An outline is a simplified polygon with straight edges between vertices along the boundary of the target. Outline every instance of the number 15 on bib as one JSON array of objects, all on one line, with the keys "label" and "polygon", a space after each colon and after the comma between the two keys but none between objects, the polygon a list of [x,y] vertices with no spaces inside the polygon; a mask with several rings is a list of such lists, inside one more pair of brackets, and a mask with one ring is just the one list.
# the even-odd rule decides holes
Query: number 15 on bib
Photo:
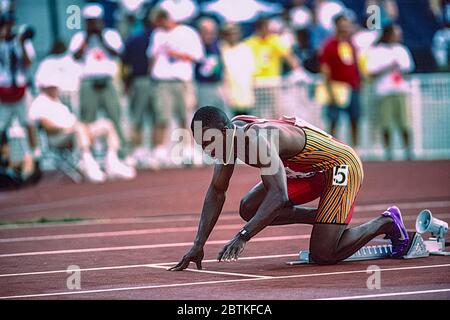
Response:
[{"label": "number 15 on bib", "polygon": [[347,186],[348,180],[348,166],[346,165],[341,165],[333,168],[333,183],[331,184],[338,186]]}]

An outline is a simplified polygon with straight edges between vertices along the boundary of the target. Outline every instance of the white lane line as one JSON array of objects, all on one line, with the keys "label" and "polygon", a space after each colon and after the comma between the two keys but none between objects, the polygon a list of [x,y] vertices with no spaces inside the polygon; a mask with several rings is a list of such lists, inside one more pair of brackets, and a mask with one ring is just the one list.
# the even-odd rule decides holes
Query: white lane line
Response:
[{"label": "white lane line", "polygon": [[[367,269],[361,269],[363,270],[358,270],[338,272],[319,273],[288,276],[276,276],[265,278],[254,278],[238,279],[220,280],[196,282],[169,284],[162,285],[140,286],[134,287],[116,288],[92,290],[61,292],[57,292],[37,294],[18,295],[10,296],[2,296],[0,299],[18,299],[38,297],[43,297],[86,294],[124,291],[154,289],[193,286],[197,286],[215,284],[222,284],[255,281],[264,281],[279,280],[293,278],[316,277],[323,276],[362,273],[367,273]],[[439,268],[442,267],[450,267],[450,264],[443,264],[439,265],[430,265],[413,267],[393,268],[380,269],[380,271],[391,271],[415,269]]]},{"label": "white lane line", "polygon": [[[151,266],[154,267],[168,268],[169,266],[174,265],[178,263],[178,261],[174,262],[166,262],[150,264],[129,265],[117,266],[102,267],[84,268],[80,269],[80,272],[92,271],[113,270],[133,268],[142,268]],[[43,271],[20,273],[0,274],[0,278],[3,277],[30,276],[35,275],[40,275],[62,273],[67,273],[67,269],[63,269],[61,270],[55,270]],[[242,257],[238,260],[252,260],[265,259],[295,257],[299,254],[281,254],[279,255],[254,256],[246,257]],[[217,262],[217,259],[212,259],[208,260],[203,260],[202,263],[208,263]]]},{"label": "white lane line", "polygon": [[[172,216],[166,217],[128,218],[95,219],[85,220],[77,222],[63,223],[28,224],[24,224],[6,225],[0,226],[0,229],[19,229],[28,228],[51,227],[83,226],[90,225],[119,224],[127,224],[159,222],[186,221],[198,221],[200,215],[188,214],[181,214],[184,215],[191,215],[188,217]],[[400,207],[400,209],[421,209],[444,208],[450,206],[450,201],[428,201],[424,202],[414,202],[392,203],[388,203],[368,205],[357,205],[355,208],[355,212],[372,212],[376,213],[377,211],[384,210],[389,206],[394,204]],[[220,217],[221,220],[225,219],[228,220],[241,219],[236,213],[229,213]]]},{"label": "white lane line", "polygon": [[[4,229],[8,230],[12,229],[16,230],[23,229],[29,229],[53,227],[73,227],[84,226],[107,225],[133,224],[152,223],[182,222],[193,221],[198,221],[200,217],[200,214],[187,213],[183,214],[179,214],[167,216],[142,217],[126,218],[86,218],[85,220],[69,222],[64,222],[32,223],[9,224],[1,225],[0,230]],[[239,215],[235,212],[223,212],[219,220],[233,220],[238,218],[240,219]]]},{"label": "white lane line", "polygon": [[[193,232],[197,231],[198,227],[196,225],[191,227],[177,227],[163,228],[141,229],[127,230],[121,231],[103,232],[85,233],[65,234],[42,236],[23,237],[13,238],[4,238],[0,239],[0,243],[20,242],[29,241],[57,240],[69,239],[86,238],[108,237],[131,236],[153,234],[170,233],[189,232]],[[218,230],[227,230],[234,229],[242,227],[242,224],[231,224],[227,225],[218,225],[213,229]]]},{"label": "white lane line", "polygon": [[[149,249],[162,248],[170,248],[177,247],[192,246],[192,241],[188,242],[169,243],[146,245],[125,246],[113,247],[100,247],[96,248],[74,249],[64,250],[42,251],[37,251],[16,253],[2,254],[1,253],[0,258],[16,257],[29,256],[48,255],[69,254],[80,253],[101,252],[112,251],[135,250]],[[290,240],[309,239],[311,235],[307,235],[278,236],[254,238],[251,242],[281,241]],[[207,242],[207,244],[211,245],[218,244],[225,244],[230,240],[216,240]]]},{"label": "white lane line", "polygon": [[410,295],[429,294],[433,293],[450,292],[450,287],[445,289],[426,290],[420,291],[413,291],[401,292],[389,293],[379,294],[365,295],[353,296],[339,297],[329,298],[315,299],[318,300],[342,300],[363,299],[367,299],[381,297],[405,296]]},{"label": "white lane line", "polygon": [[[266,259],[279,258],[294,257],[298,257],[298,253],[294,254],[286,254],[272,255],[256,256],[244,257],[240,257],[239,260],[253,260]],[[177,264],[180,261],[176,261],[174,262],[154,263],[151,265],[156,266],[163,266],[167,267],[171,265]],[[217,262],[217,260],[215,259],[211,259],[209,260],[203,260],[202,263],[208,263]]]},{"label": "white lane line", "polygon": [[[90,238],[111,237],[130,236],[134,236],[152,234],[170,233],[189,232],[193,232],[197,231],[198,227],[197,225],[190,227],[178,227],[160,228],[138,229],[127,230],[119,231],[103,232],[83,233],[63,234],[40,236],[19,237],[11,238],[0,238],[0,243],[26,242],[27,241],[38,241],[61,240],[67,239]],[[242,227],[242,224],[236,224],[222,225],[218,224],[213,230],[229,230]],[[367,222],[369,218],[352,218],[352,224],[358,223]],[[441,213],[435,215],[437,218],[444,219],[450,218],[450,213]],[[404,216],[402,221],[415,221],[417,217],[411,216]],[[300,225],[286,225],[282,226],[277,226],[277,228],[290,228],[297,227]],[[237,216],[235,220],[239,220]]]},{"label": "white lane line", "polygon": [[[226,275],[243,277],[256,278],[272,278],[269,276],[257,275],[251,274],[247,274],[230,272],[226,272],[209,270],[201,269],[203,270],[191,269],[189,268],[184,270],[194,272],[211,274],[222,275]],[[146,267],[163,269],[167,270],[167,267],[166,267],[162,265],[155,265],[151,264]]]},{"label": "white lane line", "polygon": [[[148,266],[150,264],[143,264],[139,265],[125,265],[121,266],[101,267],[87,268],[79,269],[80,272],[92,271],[113,270],[127,269],[136,268],[143,268]],[[67,269],[63,269],[65,270],[59,270],[39,271],[35,272],[17,273],[4,274],[0,274],[0,278],[3,277],[29,276],[36,275],[56,274],[59,273],[67,273]]]},{"label": "white lane line", "polygon": [[[75,222],[63,223],[27,224],[5,225],[0,227],[0,229],[17,229],[28,228],[51,227],[83,226],[88,225],[119,224],[128,224],[143,223],[160,222],[183,221],[198,221],[199,217],[193,214],[189,217],[176,216],[164,217],[129,218],[94,219],[86,220]],[[419,209],[427,207],[428,208],[438,208],[450,206],[450,201],[430,201],[426,202],[410,202],[395,204],[404,209]],[[384,203],[386,204],[364,205],[356,206],[355,211],[360,212],[368,212],[384,210],[393,203]],[[222,220],[229,220],[240,219],[237,213],[228,212],[220,218]]]}]

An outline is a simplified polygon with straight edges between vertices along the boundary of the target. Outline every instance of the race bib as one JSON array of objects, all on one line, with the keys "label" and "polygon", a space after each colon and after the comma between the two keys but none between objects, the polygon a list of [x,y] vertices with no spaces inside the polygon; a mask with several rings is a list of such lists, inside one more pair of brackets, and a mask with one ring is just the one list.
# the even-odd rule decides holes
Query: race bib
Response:
[{"label": "race bib", "polygon": [[336,186],[347,186],[348,182],[348,166],[346,165],[341,165],[333,168],[333,182],[332,184]]}]

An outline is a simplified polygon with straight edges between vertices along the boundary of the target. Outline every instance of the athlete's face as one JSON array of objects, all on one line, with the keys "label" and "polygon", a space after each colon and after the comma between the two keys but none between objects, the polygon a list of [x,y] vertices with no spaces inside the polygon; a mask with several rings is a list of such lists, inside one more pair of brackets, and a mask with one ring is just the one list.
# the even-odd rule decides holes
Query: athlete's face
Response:
[{"label": "athlete's face", "polygon": [[229,143],[227,139],[228,134],[230,134],[229,129],[224,128],[220,130],[216,128],[212,128],[202,127],[202,136],[194,134],[194,138],[196,143],[200,145],[205,153],[211,157],[218,160],[225,161],[225,156],[223,156],[227,154],[227,149],[230,148]]}]

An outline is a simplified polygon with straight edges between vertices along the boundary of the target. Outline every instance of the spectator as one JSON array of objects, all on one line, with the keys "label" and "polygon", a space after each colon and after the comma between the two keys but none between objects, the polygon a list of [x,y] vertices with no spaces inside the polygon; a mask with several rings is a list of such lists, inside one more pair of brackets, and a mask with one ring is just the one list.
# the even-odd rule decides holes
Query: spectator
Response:
[{"label": "spectator", "polygon": [[133,150],[127,162],[145,168],[156,168],[156,164],[151,162],[148,151],[143,144],[143,137],[142,133],[145,118],[151,115],[154,121],[154,112],[152,104],[152,86],[150,77],[148,73],[149,67],[146,51],[148,46],[153,29],[150,12],[144,20],[145,28],[143,32],[127,40],[122,58],[123,64],[126,70],[125,85],[125,89],[128,94],[129,107],[129,111],[131,118],[132,130],[131,139]]},{"label": "spectator", "polygon": [[381,26],[385,26],[391,24],[396,21],[397,21],[399,14],[399,10],[397,4],[395,0],[366,0],[366,8],[370,7],[368,6],[374,5],[381,9]]},{"label": "spectator", "polygon": [[222,47],[222,54],[225,70],[224,79],[225,91],[227,98],[227,102],[235,116],[245,114],[253,114],[255,101],[253,83],[253,75],[255,68],[254,56],[249,46],[245,43],[240,41],[240,28],[234,24],[226,24],[223,29],[223,33],[224,41]]},{"label": "spectator", "polygon": [[59,87],[60,87],[60,98],[63,103],[67,105],[73,110],[74,105],[72,96],[74,93],[78,93],[80,85],[81,67],[74,60],[72,54],[68,53],[66,45],[60,40],[56,40],[53,44],[49,54],[45,59],[41,61],[41,65],[49,64],[51,68],[56,68],[61,75]]},{"label": "spectator", "polygon": [[[16,156],[12,158],[12,165],[20,170],[25,177],[31,174],[34,170],[34,163],[29,144],[34,142],[29,140],[30,136],[30,128],[27,127],[26,116],[26,107],[25,98],[27,87],[27,83],[26,72],[30,67],[35,54],[31,39],[35,33],[31,29],[27,28],[23,29],[17,34],[12,31],[15,24],[15,18],[12,11],[0,13],[0,145],[5,145],[9,142],[1,141],[2,139],[13,140],[17,142],[9,146],[9,151],[14,151]],[[18,127],[27,128],[27,132],[22,134],[20,138],[13,139],[13,135],[20,130],[13,130],[11,126],[14,122]]]},{"label": "spectator", "polygon": [[[31,105],[28,112],[28,117],[30,121],[43,127],[49,135],[49,139],[51,144],[56,146],[61,145],[65,145],[75,140],[76,146],[79,150],[81,155],[81,159],[79,165],[80,170],[89,181],[97,183],[106,181],[106,177],[113,179],[117,178],[124,179],[131,179],[135,177],[136,173],[134,168],[127,166],[119,160],[117,153],[120,145],[119,139],[111,121],[104,119],[100,119],[89,123],[78,121],[76,115],[70,111],[68,107],[59,100],[59,83],[63,75],[59,73],[57,69],[47,63],[39,67],[36,73],[36,83],[38,83],[41,92],[34,100]],[[90,150],[93,140],[101,137],[105,137],[107,141],[107,152],[105,164],[106,176],[92,155]]]},{"label": "spectator", "polygon": [[432,51],[437,64],[440,70],[446,72],[450,71],[450,58],[449,54],[450,46],[450,4],[449,8],[447,16],[446,16],[443,28],[437,31],[433,37],[432,44]]},{"label": "spectator", "polygon": [[369,27],[369,17],[366,18],[361,28],[355,32],[352,38],[352,42],[357,52],[358,57],[359,69],[362,76],[367,76],[367,58],[368,50],[373,47],[379,39],[381,35],[381,30],[374,28]]},{"label": "spectator", "polygon": [[154,82],[154,102],[156,121],[153,158],[161,162],[168,162],[168,152],[164,145],[167,128],[173,115],[181,128],[186,128],[186,114],[192,100],[192,84],[194,67],[195,63],[201,61],[205,55],[199,34],[191,27],[177,23],[168,11],[157,9],[154,13],[154,20],[157,28],[153,32],[147,52],[150,62],[151,75]]},{"label": "spectator", "polygon": [[223,73],[223,64],[221,52],[219,46],[217,24],[212,18],[202,18],[198,23],[198,28],[203,44],[205,51],[205,57],[200,62],[196,63],[195,70],[195,76],[197,87],[197,104],[199,107],[206,106],[214,106],[226,111],[222,87]]},{"label": "spectator", "polygon": [[[358,123],[360,116],[360,104],[359,100],[360,78],[357,60],[357,53],[351,42],[351,38],[353,29],[353,25],[349,18],[344,15],[338,15],[335,18],[336,35],[327,40],[320,55],[321,71],[325,80],[325,86],[328,97],[327,109],[327,116],[330,122],[330,127],[329,132],[334,136],[336,133],[336,129],[341,111],[348,113],[350,118],[352,143],[355,148],[358,144]],[[338,91],[346,91],[347,93],[342,95],[348,97],[341,100],[338,96]]]},{"label": "spectator", "polygon": [[334,31],[334,17],[338,16],[343,14],[346,8],[342,1],[338,0],[315,0],[314,3],[315,17],[320,25],[324,28],[330,33]]},{"label": "spectator", "polygon": [[317,17],[317,13],[314,9],[312,12],[311,11],[312,15],[311,17],[312,21],[308,27],[307,28],[309,32],[309,35],[312,49],[319,51],[323,46],[323,45],[328,38],[333,34],[329,31],[318,21]]},{"label": "spectator", "polygon": [[254,75],[256,87],[256,110],[258,116],[275,117],[280,116],[282,112],[280,104],[279,90],[281,82],[282,65],[283,59],[287,62],[291,68],[296,71],[300,70],[300,65],[297,59],[287,47],[282,42],[279,36],[271,32],[269,28],[269,20],[266,18],[261,18],[256,23],[254,35],[247,39],[246,43],[252,50],[255,61],[255,71]]},{"label": "spectator", "polygon": [[197,1],[191,0],[179,0],[175,1],[171,0],[159,0],[156,4],[156,6],[168,12],[173,20],[178,23],[187,23],[193,20],[198,14],[199,9],[198,6]]},{"label": "spectator", "polygon": [[383,134],[387,159],[392,159],[391,142],[391,136],[390,131],[393,125],[401,131],[408,159],[412,158],[409,123],[406,102],[408,87],[403,75],[414,70],[414,64],[410,51],[400,43],[402,35],[400,27],[396,25],[389,25],[384,28],[381,38],[376,46],[369,51],[368,56],[368,70],[375,79],[375,94],[379,100],[380,112],[380,117],[379,121]]},{"label": "spectator", "polygon": [[448,0],[429,0],[429,7],[437,22],[441,24],[444,24],[449,20],[450,16],[450,1]]},{"label": "spectator", "polygon": [[118,9],[115,14],[116,22],[117,20],[116,26],[123,40],[138,34],[142,32],[141,18],[139,19],[145,3],[145,0],[118,0]]},{"label": "spectator", "polygon": [[292,3],[292,7],[290,11],[290,20],[293,27],[298,30],[306,29],[311,25],[312,21],[312,13],[310,9],[305,5],[306,0],[293,0]]},{"label": "spectator", "polygon": [[78,32],[72,37],[69,48],[75,60],[81,62],[82,66],[81,85],[79,94],[80,98],[80,112],[81,120],[88,123],[96,121],[97,113],[100,107],[105,111],[107,116],[111,119],[120,138],[122,154],[126,145],[125,137],[121,125],[121,107],[116,89],[113,83],[113,78],[118,72],[118,68],[117,59],[121,53],[123,48],[122,40],[119,34],[116,30],[104,28],[103,15],[103,8],[98,4],[89,4],[83,8],[82,14],[86,23],[86,30]]},{"label": "spectator", "polygon": [[269,29],[272,34],[278,35],[282,44],[290,50],[291,50],[295,42],[293,30],[289,21],[286,16],[286,9],[281,15],[273,17],[269,20]]},{"label": "spectator", "polygon": [[307,29],[299,29],[301,30],[296,30],[295,34],[296,38],[296,43],[293,48],[294,53],[303,64],[303,67],[308,71],[314,73],[320,73],[320,64],[317,50],[314,49],[311,44],[311,38],[309,37],[309,33]]}]

